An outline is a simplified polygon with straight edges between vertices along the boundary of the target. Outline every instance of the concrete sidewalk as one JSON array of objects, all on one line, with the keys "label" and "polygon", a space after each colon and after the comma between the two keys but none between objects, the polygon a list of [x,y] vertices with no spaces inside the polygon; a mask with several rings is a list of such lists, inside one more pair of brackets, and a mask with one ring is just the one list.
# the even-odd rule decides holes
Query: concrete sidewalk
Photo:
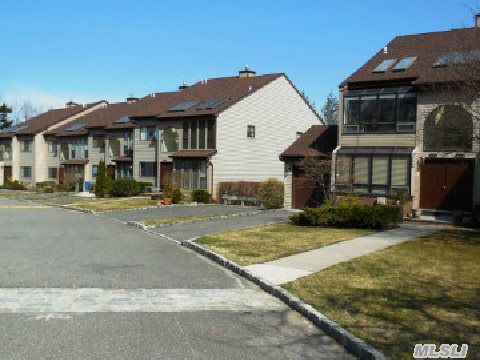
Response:
[{"label": "concrete sidewalk", "polygon": [[424,236],[443,229],[443,226],[431,225],[401,225],[400,227],[366,236],[356,238],[321,248],[260,264],[251,265],[244,267],[254,274],[276,285],[282,284],[324,269],[339,263],[398,244]]}]

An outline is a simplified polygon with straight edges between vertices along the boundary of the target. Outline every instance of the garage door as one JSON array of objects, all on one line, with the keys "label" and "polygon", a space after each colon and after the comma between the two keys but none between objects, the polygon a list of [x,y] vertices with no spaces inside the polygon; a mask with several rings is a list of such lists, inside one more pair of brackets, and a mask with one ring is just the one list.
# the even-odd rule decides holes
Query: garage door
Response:
[{"label": "garage door", "polygon": [[427,159],[421,168],[420,189],[420,208],[425,209],[450,210],[462,209],[463,210],[472,210],[473,185],[474,162],[470,160],[442,159],[435,160],[431,159]]}]

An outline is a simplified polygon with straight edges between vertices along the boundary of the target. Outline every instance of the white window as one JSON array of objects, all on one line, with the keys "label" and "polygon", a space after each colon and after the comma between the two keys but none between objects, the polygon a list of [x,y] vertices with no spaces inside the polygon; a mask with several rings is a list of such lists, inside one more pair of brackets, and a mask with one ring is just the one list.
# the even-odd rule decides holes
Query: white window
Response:
[{"label": "white window", "polygon": [[54,167],[49,167],[48,170],[48,177],[51,179],[56,179],[58,174],[58,169]]},{"label": "white window", "polygon": [[49,141],[48,144],[48,150],[52,155],[52,157],[57,157],[58,153],[57,148],[57,142],[55,141]]},{"label": "white window", "polygon": [[32,169],[31,166],[21,166],[20,170],[22,179],[23,178],[31,178],[31,173]]},{"label": "white window", "polygon": [[143,141],[151,141],[156,140],[156,127],[154,126],[145,126],[140,128],[140,140]]},{"label": "white window", "polygon": [[255,126],[253,125],[248,125],[247,128],[247,137],[250,138],[255,138]]},{"label": "white window", "polygon": [[21,152],[32,152],[32,141],[30,140],[25,140],[21,141]]},{"label": "white window", "polygon": [[92,177],[95,178],[96,178],[98,171],[99,166],[97,165],[92,165]]},{"label": "white window", "polygon": [[140,162],[140,176],[143,177],[154,177],[156,176],[157,164],[154,162]]}]

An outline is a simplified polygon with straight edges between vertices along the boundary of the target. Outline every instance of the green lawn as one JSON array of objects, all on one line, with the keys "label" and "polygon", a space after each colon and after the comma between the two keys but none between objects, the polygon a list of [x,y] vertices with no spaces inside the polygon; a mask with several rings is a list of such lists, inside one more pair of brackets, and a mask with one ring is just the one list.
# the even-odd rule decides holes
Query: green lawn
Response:
[{"label": "green lawn", "polygon": [[267,225],[253,228],[231,231],[199,238],[196,242],[205,247],[224,256],[229,259],[236,262],[241,265],[248,265],[257,263],[261,263],[328,245],[356,237],[363,236],[372,232],[371,230],[357,229],[342,229],[311,227],[302,227],[286,223],[278,223],[280,224]]},{"label": "green lawn", "polygon": [[284,285],[287,290],[296,295],[356,335],[375,346],[392,359],[411,359],[415,343],[458,344],[469,344],[468,358],[478,358],[480,343],[480,232],[453,229],[439,232],[424,238],[385,249],[335,266]]}]

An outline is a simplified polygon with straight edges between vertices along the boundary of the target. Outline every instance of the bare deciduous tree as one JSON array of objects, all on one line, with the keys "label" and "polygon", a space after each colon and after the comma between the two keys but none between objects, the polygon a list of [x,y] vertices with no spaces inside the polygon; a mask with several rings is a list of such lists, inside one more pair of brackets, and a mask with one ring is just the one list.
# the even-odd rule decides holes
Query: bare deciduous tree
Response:
[{"label": "bare deciduous tree", "polygon": [[318,205],[326,201],[332,201],[330,186],[331,160],[329,159],[324,159],[316,157],[306,157],[298,161],[295,165],[294,165],[301,174],[306,178],[314,182],[315,188],[312,201],[316,202]]}]

